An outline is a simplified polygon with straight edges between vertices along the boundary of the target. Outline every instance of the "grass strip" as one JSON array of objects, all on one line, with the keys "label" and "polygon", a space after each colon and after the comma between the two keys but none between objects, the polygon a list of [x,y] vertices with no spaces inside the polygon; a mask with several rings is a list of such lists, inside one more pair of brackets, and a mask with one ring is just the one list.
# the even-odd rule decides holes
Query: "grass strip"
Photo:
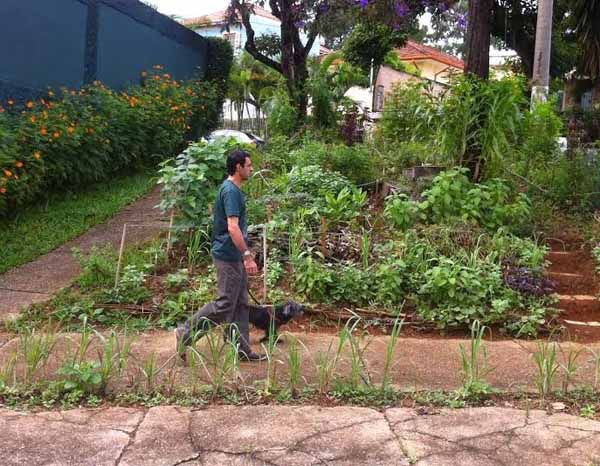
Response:
[{"label": "grass strip", "polygon": [[94,226],[103,222],[131,203],[150,191],[156,183],[156,172],[149,170],[119,177],[93,185],[83,190],[53,195],[43,204],[26,208],[13,219],[0,221],[0,273],[33,260],[55,249],[70,240],[82,234]]}]

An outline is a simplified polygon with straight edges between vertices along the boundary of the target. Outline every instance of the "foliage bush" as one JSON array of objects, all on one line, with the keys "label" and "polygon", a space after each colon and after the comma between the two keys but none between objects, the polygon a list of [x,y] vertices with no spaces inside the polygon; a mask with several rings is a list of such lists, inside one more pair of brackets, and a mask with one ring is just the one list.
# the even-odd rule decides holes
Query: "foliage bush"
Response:
[{"label": "foliage bush", "polygon": [[511,153],[517,140],[517,130],[522,121],[521,108],[524,104],[524,83],[518,79],[510,79],[482,81],[474,78],[459,77],[452,82],[452,92],[448,93],[442,101],[438,117],[440,122],[437,135],[442,152],[450,166],[474,167],[476,162],[483,179],[502,174],[502,165],[506,160],[506,155]]},{"label": "foliage bush", "polygon": [[172,155],[189,135],[206,132],[216,124],[221,107],[222,99],[215,84],[207,81],[191,81],[183,83],[174,80],[157,65],[151,73],[143,72],[142,86],[134,86],[122,92],[115,92],[97,82],[78,91],[63,89],[60,98],[50,90],[47,97],[35,102],[27,102],[23,112],[19,112],[14,106],[0,110],[0,215],[14,214],[17,208],[38,197],[44,198],[51,190],[63,190],[110,178],[114,174],[137,164],[149,163]]},{"label": "foliage bush", "polygon": [[439,103],[437,98],[431,93],[426,84],[418,83],[395,85],[390,94],[386,96],[386,99],[379,128],[380,135],[388,141],[406,141],[429,142],[433,139],[439,122]]},{"label": "foliage bush", "polygon": [[490,230],[495,230],[501,227],[519,230],[528,219],[530,207],[530,203],[526,195],[520,193],[515,195],[514,190],[505,181],[498,179],[493,179],[481,184],[475,184],[469,181],[466,175],[466,169],[455,169],[443,172],[434,179],[431,188],[423,193],[424,201],[419,204],[419,209],[426,220],[433,223],[445,222],[453,218],[460,218],[466,221],[471,221]]},{"label": "foliage bush", "polygon": [[240,146],[234,139],[224,139],[220,138],[213,142],[200,142],[192,144],[174,159],[170,159],[162,163],[159,172],[160,177],[158,183],[163,185],[161,193],[162,198],[160,207],[164,212],[174,208],[177,215],[178,225],[183,228],[201,227],[210,224],[209,208],[213,204],[219,183],[223,181],[226,175],[225,163],[227,156],[231,151]]},{"label": "foliage bush", "polygon": [[317,197],[326,192],[336,195],[342,190],[351,186],[350,181],[340,174],[335,172],[328,172],[317,165],[309,165],[302,167],[298,166],[293,168],[287,176],[287,188],[289,193],[305,193]]},{"label": "foliage bush", "polygon": [[297,117],[296,111],[290,102],[287,94],[283,92],[278,92],[272,100],[267,123],[271,135],[277,136],[286,135],[288,136],[294,133]]}]

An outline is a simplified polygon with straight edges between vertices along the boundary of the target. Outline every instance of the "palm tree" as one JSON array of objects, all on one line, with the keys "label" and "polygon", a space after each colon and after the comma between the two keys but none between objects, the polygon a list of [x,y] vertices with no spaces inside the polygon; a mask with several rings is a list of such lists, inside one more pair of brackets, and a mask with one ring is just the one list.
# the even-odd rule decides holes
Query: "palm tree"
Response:
[{"label": "palm tree", "polygon": [[581,68],[581,72],[593,79],[600,78],[600,0],[574,0],[573,13],[577,23],[576,30],[576,34],[583,50]]},{"label": "palm tree", "polygon": [[549,88],[549,77],[551,48],[552,26],[553,0],[538,0],[538,12],[536,32],[535,50],[533,68],[531,101],[532,105],[539,101],[546,101],[548,96]]}]

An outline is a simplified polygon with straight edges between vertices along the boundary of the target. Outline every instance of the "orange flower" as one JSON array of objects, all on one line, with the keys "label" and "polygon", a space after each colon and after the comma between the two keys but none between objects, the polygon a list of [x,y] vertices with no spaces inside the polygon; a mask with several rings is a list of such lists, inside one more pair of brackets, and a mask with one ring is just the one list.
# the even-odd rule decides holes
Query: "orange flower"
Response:
[{"label": "orange flower", "polygon": [[75,127],[71,126],[67,129],[67,130],[69,134],[73,134],[75,131]]},{"label": "orange flower", "polygon": [[4,113],[5,111],[6,110],[2,107],[0,107],[0,113]]},{"label": "orange flower", "polygon": [[44,127],[43,126],[40,130],[40,134],[43,136],[46,136],[48,133],[46,128]]},{"label": "orange flower", "polygon": [[5,194],[7,192],[6,188],[2,187],[1,189],[0,187],[0,194]]},{"label": "orange flower", "polygon": [[53,91],[49,91],[48,94],[49,97],[53,97],[55,95]]},{"label": "orange flower", "polygon": [[13,173],[9,170],[5,169],[3,170],[5,175],[9,178],[13,176]]},{"label": "orange flower", "polygon": [[29,101],[26,103],[26,107],[30,109],[33,108],[34,105],[33,102]]},{"label": "orange flower", "polygon": [[54,131],[56,132],[53,132],[52,136],[54,139],[58,139],[61,135],[62,134],[58,131]]},{"label": "orange flower", "polygon": [[23,163],[22,161],[16,161],[15,164],[17,168],[22,168],[24,164]]},{"label": "orange flower", "polygon": [[162,78],[160,76],[156,75],[155,77],[154,75],[154,80],[159,80]]},{"label": "orange flower", "polygon": [[37,120],[36,116],[34,114],[32,117],[31,115],[30,121],[35,124]]},{"label": "orange flower", "polygon": [[33,155],[36,160],[40,160],[41,156],[42,155],[40,151],[35,151]]}]

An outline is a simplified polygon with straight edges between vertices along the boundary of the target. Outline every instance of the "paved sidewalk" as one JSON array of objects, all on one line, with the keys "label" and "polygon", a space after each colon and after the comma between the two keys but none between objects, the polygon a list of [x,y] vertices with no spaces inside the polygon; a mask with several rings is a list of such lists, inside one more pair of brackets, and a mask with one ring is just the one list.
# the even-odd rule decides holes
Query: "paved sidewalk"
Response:
[{"label": "paved sidewalk", "polygon": [[544,412],[497,408],[479,408],[460,410],[440,410],[432,414],[422,415],[409,408],[393,408],[380,412],[369,408],[346,407],[324,408],[312,406],[219,406],[196,410],[172,406],[165,406],[148,409],[114,408],[28,414],[0,409],[0,464],[5,466],[38,465],[140,466],[211,465],[260,466],[265,465],[298,466],[321,465],[341,466],[460,465],[570,465],[585,466],[600,464],[600,423],[562,414],[549,415]]},{"label": "paved sidewalk", "polygon": [[168,222],[164,222],[164,215],[155,207],[160,201],[160,188],[155,188],[152,192],[133,203],[105,222],[94,227],[86,233],[38,259],[0,275],[0,321],[5,320],[18,313],[21,307],[48,300],[58,291],[72,283],[81,270],[71,251],[74,247],[86,252],[94,246],[101,247],[107,243],[118,249],[120,243],[124,224],[151,224],[152,226],[132,227],[127,234],[127,244],[151,239],[168,226]]}]

